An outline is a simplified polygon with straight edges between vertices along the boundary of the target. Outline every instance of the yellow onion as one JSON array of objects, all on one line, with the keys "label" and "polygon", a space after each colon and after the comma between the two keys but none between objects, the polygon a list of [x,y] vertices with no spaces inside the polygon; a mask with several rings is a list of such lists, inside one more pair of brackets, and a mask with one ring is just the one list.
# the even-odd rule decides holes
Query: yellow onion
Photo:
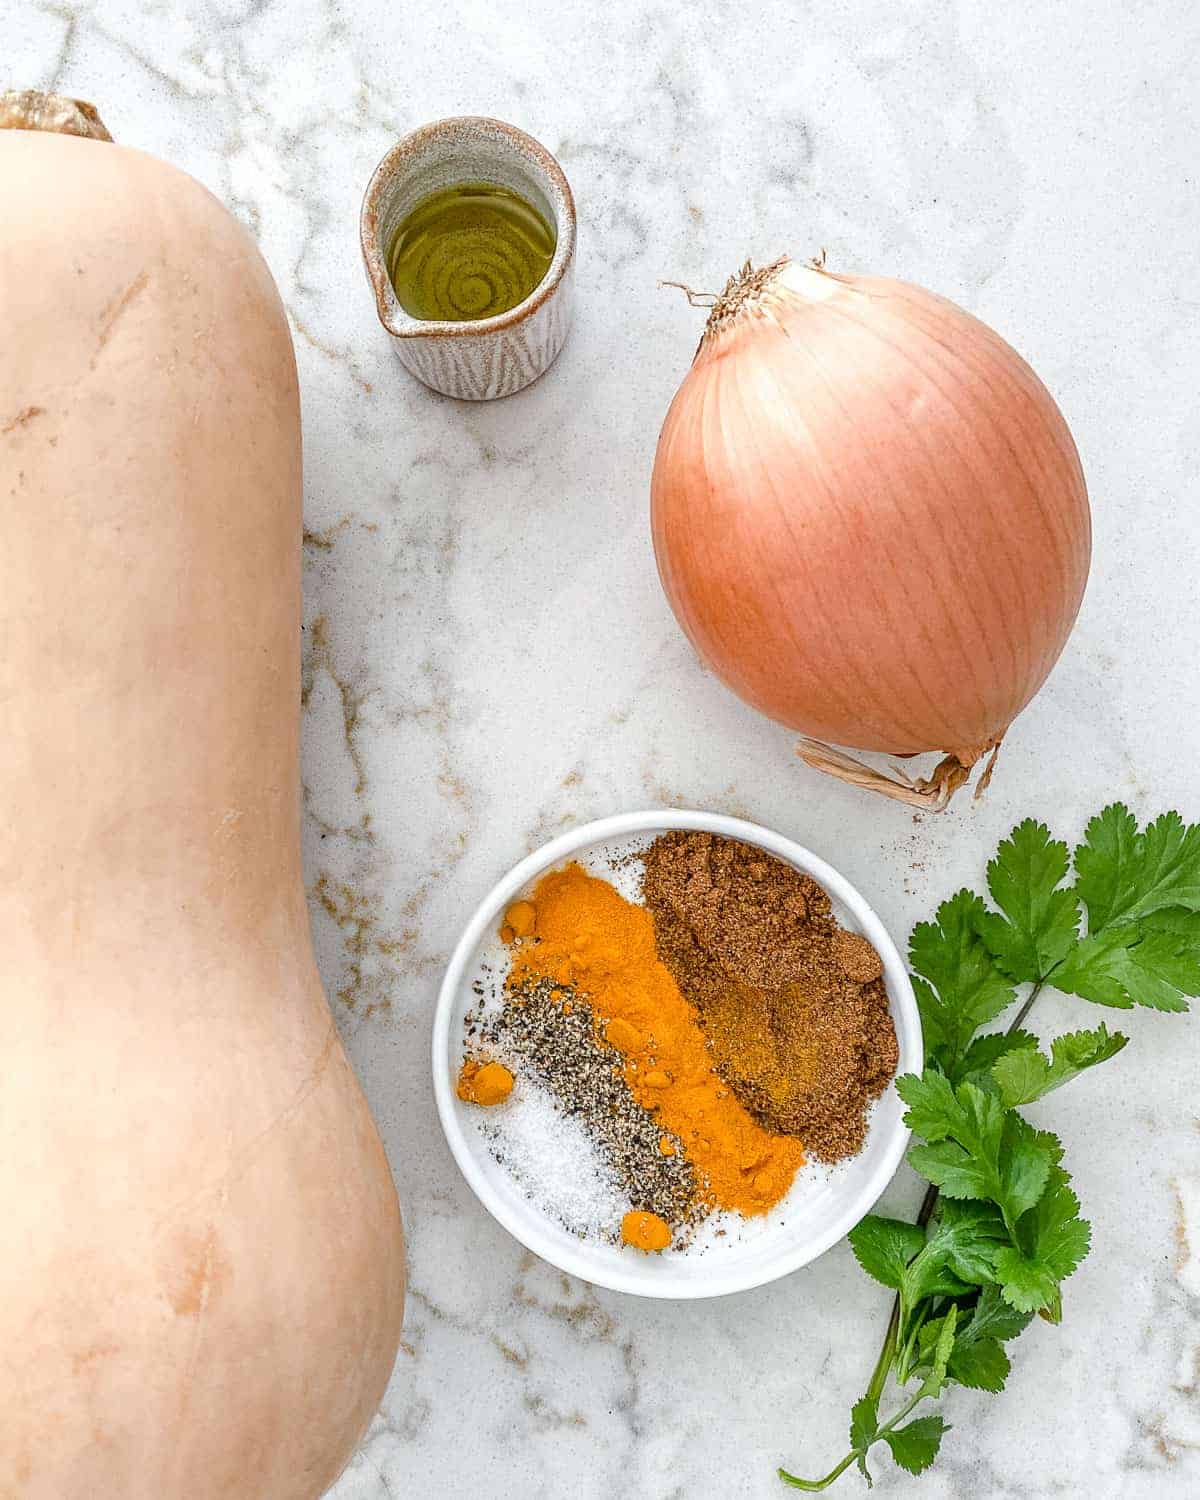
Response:
[{"label": "yellow onion", "polygon": [[[1082,600],[1090,559],[1090,513],[1079,457],[1062,415],[1033,371],[1000,336],[951,302],[899,280],[839,275],[784,259],[757,271],[747,265],[715,299],[695,359],[667,414],[651,479],[653,537],[661,580],[677,618],[703,660],[734,692],[769,716],[806,735],[799,753],[818,768],[920,806],[942,807],[982,756],[989,755],[981,791],[1010,723],[1039,689],[1064,646]],[[822,742],[907,756],[939,750],[944,758],[929,778],[887,777]]]}]

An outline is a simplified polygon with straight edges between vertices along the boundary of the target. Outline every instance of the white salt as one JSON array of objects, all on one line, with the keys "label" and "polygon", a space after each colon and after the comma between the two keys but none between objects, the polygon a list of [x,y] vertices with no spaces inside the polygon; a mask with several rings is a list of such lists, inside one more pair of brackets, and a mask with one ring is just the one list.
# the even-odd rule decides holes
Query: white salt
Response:
[{"label": "white salt", "polygon": [[582,1122],[564,1113],[545,1090],[520,1075],[512,1094],[503,1106],[487,1111],[478,1125],[491,1153],[539,1209],[578,1236],[612,1241],[619,1233],[621,1218],[630,1207],[614,1170],[601,1157]]}]

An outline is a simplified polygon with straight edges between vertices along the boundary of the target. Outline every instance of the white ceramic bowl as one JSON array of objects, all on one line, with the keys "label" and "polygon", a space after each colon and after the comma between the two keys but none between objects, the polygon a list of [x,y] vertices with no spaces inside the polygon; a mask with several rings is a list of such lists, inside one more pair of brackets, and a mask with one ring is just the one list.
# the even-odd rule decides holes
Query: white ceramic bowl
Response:
[{"label": "white ceramic bowl", "polygon": [[[919,1014],[906,969],[896,947],[867,901],[842,875],[813,853],[779,834],[738,819],[701,812],[660,810],[621,815],[593,822],[557,838],[523,860],[496,885],[474,913],[453,954],[441,988],[434,1023],[432,1047],[433,1082],[440,1119],[451,1150],[466,1179],[484,1206],[522,1244],[561,1270],[600,1286],[638,1295],[682,1299],[724,1295],[764,1284],[808,1264],[843,1237],[872,1207],[898,1168],[908,1141],[901,1104],[892,1086],[872,1108],[866,1144],[857,1157],[830,1169],[808,1164],[785,1199],[769,1214],[749,1224],[745,1238],[735,1233],[708,1244],[702,1252],[686,1250],[655,1255],[578,1238],[536,1205],[490,1153],[477,1123],[482,1110],[458,1101],[454,1085],[464,1052],[463,1016],[478,1002],[473,987],[481,962],[503,967],[505,951],[496,936],[503,910],[533,886],[541,875],[573,858],[586,864],[630,851],[667,829],[700,829],[758,846],[813,877],[829,894],[841,924],[866,936],[880,955],[899,1047],[898,1072],[920,1070],[923,1052]],[[608,873],[603,862],[590,863],[596,873]],[[503,1108],[521,1107],[515,1095]]]}]

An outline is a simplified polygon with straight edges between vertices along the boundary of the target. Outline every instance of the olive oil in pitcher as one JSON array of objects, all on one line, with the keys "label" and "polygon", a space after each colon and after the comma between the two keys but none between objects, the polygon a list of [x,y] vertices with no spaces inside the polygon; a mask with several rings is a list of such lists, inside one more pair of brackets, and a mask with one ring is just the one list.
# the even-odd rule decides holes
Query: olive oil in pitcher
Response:
[{"label": "olive oil in pitcher", "polygon": [[494,183],[470,182],[442,189],[421,200],[400,224],[387,250],[387,269],[398,300],[408,315],[426,321],[463,321],[485,319],[510,310],[526,299],[543,280],[554,256],[556,233],[540,211],[512,190]]}]

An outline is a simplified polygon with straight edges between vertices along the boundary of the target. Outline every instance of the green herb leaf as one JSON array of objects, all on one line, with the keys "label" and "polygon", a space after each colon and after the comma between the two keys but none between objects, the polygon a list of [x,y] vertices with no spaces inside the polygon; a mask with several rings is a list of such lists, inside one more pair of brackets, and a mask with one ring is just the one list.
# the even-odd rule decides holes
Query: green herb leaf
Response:
[{"label": "green herb leaf", "polygon": [[1051,1060],[1035,1048],[1023,1048],[1009,1053],[997,1060],[993,1070],[1002,1101],[1008,1109],[1030,1103],[1063,1085],[1083,1071],[1114,1056],[1127,1044],[1128,1038],[1120,1033],[1110,1033],[1102,1022],[1098,1028],[1061,1034],[1051,1043]]},{"label": "green herb leaf", "polygon": [[925,1235],[917,1225],[872,1214],[867,1216],[849,1232],[848,1238],[857,1260],[866,1273],[889,1288],[901,1288],[908,1262],[922,1250],[925,1244]]},{"label": "green herb leaf", "polygon": [[1004,1266],[997,1271],[1003,1278],[1003,1294],[1014,1307],[1032,1312],[1051,1306],[1058,1289],[1057,1279],[1040,1263],[1026,1259],[1013,1249],[1006,1256]]},{"label": "green herb leaf", "polygon": [[952,1140],[913,1148],[909,1151],[909,1163],[950,1198],[994,1197],[1011,1224],[1031,1201],[1036,1201],[1045,1183],[1052,1159],[1039,1142],[1037,1133],[1013,1115],[1008,1115],[999,1142],[991,1138],[976,1152]]},{"label": "green herb leaf", "polygon": [[995,1032],[976,1037],[967,1048],[962,1057],[956,1081],[971,1081],[987,1091],[996,1087],[992,1072],[994,1064],[1001,1058],[1013,1052],[1037,1046],[1037,1038],[1027,1031],[1018,1030],[1011,1032]]},{"label": "green herb leaf", "polygon": [[918,924],[910,938],[909,958],[929,1056],[948,1074],[955,1077],[961,1057],[976,1029],[997,1017],[1015,999],[1012,984],[997,967],[977,931],[979,920],[986,910],[981,899],[964,889],[939,907],[936,922]]},{"label": "green herb leaf", "polygon": [[1110,805],[1088,824],[1084,843],[1075,851],[1076,891],[1088,907],[1089,931],[1094,934],[1111,924],[1131,922],[1163,909],[1177,907],[1192,911],[1200,910],[1200,825],[1186,825],[1177,812],[1164,813],[1139,834],[1134,816],[1121,804]]},{"label": "green herb leaf", "polygon": [[911,1474],[918,1475],[930,1466],[937,1455],[943,1435],[950,1429],[940,1414],[929,1414],[915,1419],[903,1427],[884,1434],[884,1438],[897,1464]]},{"label": "green herb leaf", "polygon": [[[928,1367],[932,1360],[933,1351],[942,1332],[944,1324],[944,1314],[943,1316],[930,1318],[920,1326],[918,1334],[918,1358],[913,1367],[914,1371]],[[965,1304],[958,1304],[960,1308]]]},{"label": "green herb leaf", "polygon": [[[947,1377],[963,1386],[971,1386],[972,1391],[1001,1391],[1012,1367],[1003,1343],[995,1338],[979,1338],[968,1342],[965,1333],[956,1338],[947,1369]],[[942,1319],[934,1319],[928,1323],[922,1323],[918,1338],[921,1356],[916,1367],[919,1371],[927,1357],[927,1349],[935,1343],[942,1330]]]},{"label": "green herb leaf", "polygon": [[1012,1365],[1002,1343],[995,1339],[981,1338],[961,1345],[956,1343],[948,1368],[949,1378],[966,1387],[996,1393],[1003,1389]]},{"label": "green herb leaf", "polygon": [[[996,1249],[1009,1238],[998,1210],[993,1205],[971,1201],[959,1203],[946,1200],[926,1236],[921,1230],[889,1220],[878,1221],[883,1225],[915,1229],[922,1242],[918,1253],[899,1269],[896,1284],[906,1316],[925,1299],[933,1297],[958,1297],[971,1292],[973,1286],[993,1280],[992,1263]],[[885,1275],[896,1275],[895,1259],[912,1245],[910,1238],[901,1244],[891,1228],[869,1231],[868,1258],[882,1259],[890,1253],[893,1258],[880,1266]]]},{"label": "green herb leaf", "polygon": [[852,1407],[849,1437],[851,1448],[864,1450],[869,1447],[876,1437],[878,1425],[877,1402],[869,1395],[865,1395]]},{"label": "green herb leaf", "polygon": [[855,1452],[857,1465],[869,1488],[873,1486],[873,1480],[865,1462],[867,1452],[877,1436],[878,1430],[877,1401],[868,1394],[863,1396],[851,1409],[850,1436],[850,1448]]},{"label": "green herb leaf", "polygon": [[970,1293],[972,1285],[958,1276],[950,1266],[944,1250],[935,1247],[922,1253],[910,1266],[901,1288],[904,1308],[909,1312],[924,1299],[934,1297],[956,1297]]},{"label": "green herb leaf", "polygon": [[[920,1311],[922,1302],[931,1299],[943,1298],[957,1300],[970,1296],[977,1288],[977,1283],[972,1279],[965,1279],[956,1274],[947,1260],[933,1260],[928,1266],[921,1266],[913,1277],[919,1294],[911,1301],[910,1306]],[[910,1321],[905,1331],[910,1331],[912,1326]]]},{"label": "green herb leaf", "polygon": [[1158,931],[1175,933],[1182,940],[1180,945],[1181,951],[1200,949],[1200,911],[1190,911],[1176,907],[1167,907],[1150,914],[1140,920],[1143,931]]},{"label": "green herb leaf", "polygon": [[[996,1392],[1002,1389],[1010,1369],[1010,1361],[1002,1343],[1018,1335],[1030,1322],[1032,1314],[1019,1312],[1003,1302],[998,1287],[993,1283],[982,1288],[973,1308],[965,1310],[960,1303],[955,1340],[947,1368],[948,1378],[968,1387]],[[930,1353],[942,1331],[943,1319],[938,1317],[923,1324],[917,1337],[920,1354],[916,1367],[919,1371],[930,1361]]]},{"label": "green herb leaf", "polygon": [[1063,959],[1077,940],[1080,917],[1079,899],[1072,889],[1059,889],[1069,870],[1069,852],[1066,843],[1051,839],[1047,827],[1029,818],[1014,828],[1009,838],[1001,843],[987,870],[988,890],[1003,915],[984,911],[977,914],[977,928],[998,967],[1013,980],[1035,982],[1043,978]]},{"label": "green herb leaf", "polygon": [[961,1117],[961,1110],[954,1086],[946,1076],[936,1069],[927,1068],[920,1074],[903,1074],[895,1079],[896,1091],[908,1107],[903,1120],[911,1130],[928,1141],[939,1141],[952,1134]]},{"label": "green herb leaf", "polygon": [[961,1319],[948,1368],[950,1378],[967,1387],[997,1392],[1003,1388],[1010,1369],[1010,1359],[1002,1343],[1017,1336],[1030,1322],[1032,1314],[1011,1308],[1004,1302],[996,1284],[984,1286],[964,1326]]},{"label": "green herb leaf", "polygon": [[1108,924],[1116,914],[1127,909],[1136,898],[1138,886],[1138,854],[1139,838],[1136,820],[1124,805],[1117,803],[1108,806],[1087,824],[1084,843],[1077,847],[1074,854],[1076,876],[1075,889],[1087,908],[1089,931],[1093,933]]},{"label": "green herb leaf", "polygon": [[930,1143],[910,1148],[908,1160],[949,1198],[989,1199],[999,1206],[1010,1226],[1039,1199],[1051,1167],[1062,1152],[1054,1138],[1033,1130],[1021,1117],[1005,1110],[998,1098],[967,1082],[954,1089],[943,1076],[928,1068],[921,1076],[905,1075],[896,1080],[897,1091],[909,1108],[904,1120]]},{"label": "green herb leaf", "polygon": [[948,1366],[955,1341],[958,1313],[956,1304],[951,1305],[941,1322],[936,1341],[930,1351],[930,1366],[920,1388],[920,1397],[937,1398],[946,1384]]},{"label": "green herb leaf", "polygon": [[1001,1214],[994,1204],[969,1199],[957,1200],[947,1198],[941,1205],[938,1217],[930,1230],[924,1254],[940,1256],[964,1282],[982,1286],[994,1280],[994,1258],[998,1246],[1007,1242],[1008,1236]]},{"label": "green herb leaf", "polygon": [[1192,911],[1200,910],[1200,825],[1185,825],[1178,812],[1166,812],[1148,825],[1141,837],[1139,869],[1140,887],[1137,897],[1123,917],[1133,921],[1167,907],[1180,907]]},{"label": "green herb leaf", "polygon": [[1153,929],[1144,931],[1140,924],[1116,926],[1084,939],[1053,975],[1055,988],[1107,1006],[1127,1009],[1137,1004],[1169,1012],[1187,1011],[1187,997],[1200,994],[1200,954],[1189,950],[1177,933]]},{"label": "green herb leaf", "polygon": [[972,1311],[967,1330],[971,1339],[993,1338],[1005,1342],[1015,1339],[1030,1323],[1033,1314],[1015,1310],[1003,1301],[998,1287],[993,1284],[982,1289]]},{"label": "green herb leaf", "polygon": [[1071,1274],[1086,1255],[1090,1246],[1090,1225],[1079,1216],[1079,1203],[1066,1172],[1055,1167],[1041,1200],[1022,1217],[1017,1227],[1017,1237],[1020,1247],[1002,1249],[996,1257],[996,1276],[1005,1299],[1012,1307],[1024,1312],[1035,1312],[1045,1308],[1055,1309],[1059,1283]]}]

